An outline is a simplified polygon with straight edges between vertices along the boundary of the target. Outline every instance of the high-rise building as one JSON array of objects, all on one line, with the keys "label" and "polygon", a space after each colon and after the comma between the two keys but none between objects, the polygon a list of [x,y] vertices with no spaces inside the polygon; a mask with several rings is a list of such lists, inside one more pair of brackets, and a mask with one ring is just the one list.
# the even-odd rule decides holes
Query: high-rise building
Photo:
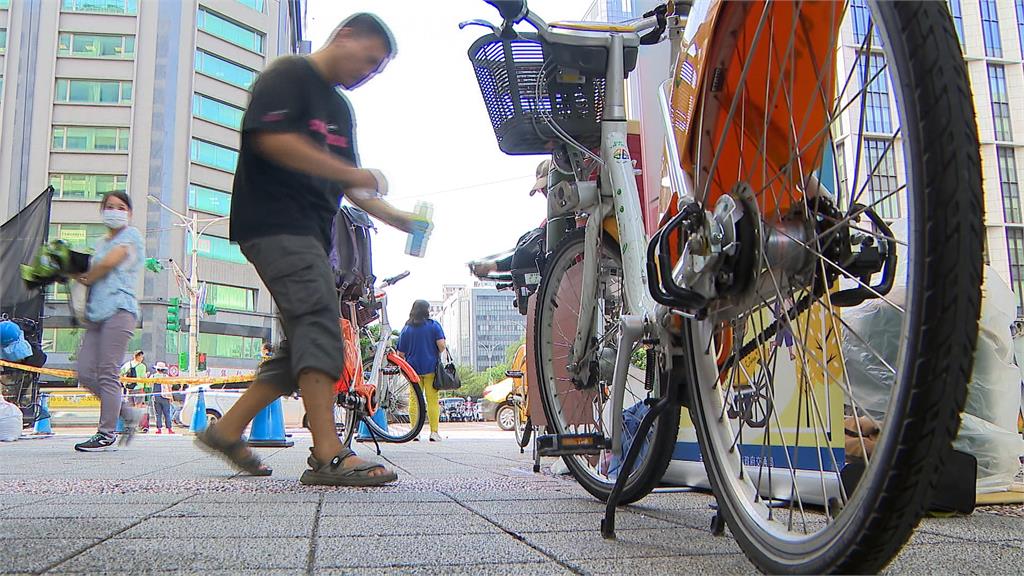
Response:
[{"label": "high-rise building", "polygon": [[[148,360],[178,364],[178,352],[186,351],[185,334],[167,331],[168,302],[181,294],[170,264],[171,259],[188,274],[192,244],[174,215],[149,198],[154,198],[178,212],[207,220],[228,215],[233,176],[238,155],[240,123],[252,80],[278,55],[309,51],[303,37],[304,0],[0,0],[0,218],[10,217],[51,184],[55,191],[49,235],[86,248],[104,233],[98,201],[109,190],[127,190],[133,205],[132,223],[145,234],[147,255],[164,263],[164,272],[145,272],[139,283],[142,323],[130,347],[146,350]],[[272,338],[273,320],[271,297],[228,236],[226,219],[209,223],[197,242],[199,280],[205,283],[205,301],[219,311],[199,321],[199,351],[207,355],[209,368],[252,368],[263,341]],[[52,365],[68,364],[77,348],[81,330],[73,327],[62,290],[52,289],[47,293],[45,339]]]},{"label": "high-rise building", "polygon": [[[1020,179],[1024,157],[1024,0],[947,0],[969,73],[981,146],[986,232],[985,259],[1013,289],[1017,298],[1018,316],[1024,316],[1024,215],[1021,208]],[[906,181],[901,157],[901,141],[890,74],[885,67],[884,49],[877,34],[868,35],[871,25],[865,0],[851,0],[848,10],[850,15],[844,24],[840,68],[859,91],[867,78],[862,119],[860,105],[850,107],[840,118],[833,132],[836,144],[836,168],[840,199],[860,194],[860,203],[872,205],[882,218],[893,220],[906,216],[905,197],[901,191]],[[852,170],[857,157],[857,139],[849,136],[863,124],[864,133],[860,171]]]},{"label": "high-rise building", "polygon": [[525,334],[525,319],[514,306],[511,293],[497,290],[491,283],[477,282],[472,287],[449,285],[443,287],[444,299],[439,321],[444,329],[449,348],[457,364],[471,366],[474,370],[481,371],[505,362],[508,347],[519,341]]}]

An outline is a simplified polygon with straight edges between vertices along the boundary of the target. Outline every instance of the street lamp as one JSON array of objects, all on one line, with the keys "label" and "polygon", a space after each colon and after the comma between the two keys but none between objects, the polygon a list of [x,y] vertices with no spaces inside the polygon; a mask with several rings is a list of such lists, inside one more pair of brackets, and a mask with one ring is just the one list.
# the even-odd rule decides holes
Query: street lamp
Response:
[{"label": "street lamp", "polygon": [[[188,375],[193,378],[196,372],[198,335],[198,303],[199,293],[197,263],[197,253],[199,237],[211,226],[215,223],[229,219],[226,217],[220,217],[199,219],[194,212],[190,215],[183,214],[166,205],[153,195],[148,195],[148,199],[179,218],[178,226],[182,226],[191,237],[191,263],[186,290],[189,302]],[[178,267],[175,273],[184,275]],[[202,229],[198,226],[202,224]]]}]

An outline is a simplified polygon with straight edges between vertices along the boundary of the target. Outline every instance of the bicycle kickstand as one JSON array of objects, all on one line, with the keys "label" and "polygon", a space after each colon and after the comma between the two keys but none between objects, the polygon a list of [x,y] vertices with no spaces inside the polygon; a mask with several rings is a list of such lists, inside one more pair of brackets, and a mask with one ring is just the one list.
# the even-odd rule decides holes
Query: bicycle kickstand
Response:
[{"label": "bicycle kickstand", "polygon": [[604,539],[615,539],[615,513],[623,490],[642,448],[647,435],[657,417],[675,402],[673,391],[675,386],[668,386],[669,391],[667,395],[656,402],[643,418],[639,426],[620,469],[614,486],[607,501],[605,515],[601,522],[601,534]]}]

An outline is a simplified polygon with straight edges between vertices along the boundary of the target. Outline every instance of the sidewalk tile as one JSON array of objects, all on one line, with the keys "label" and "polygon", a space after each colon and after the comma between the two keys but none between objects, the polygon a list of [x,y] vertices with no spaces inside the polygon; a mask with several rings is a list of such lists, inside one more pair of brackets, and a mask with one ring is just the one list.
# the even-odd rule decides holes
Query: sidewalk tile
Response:
[{"label": "sidewalk tile", "polygon": [[942,544],[910,546],[904,548],[882,573],[885,574],[921,574],[945,572],[963,574],[1024,574],[1024,546],[964,542],[954,543],[947,542]]},{"label": "sidewalk tile", "polygon": [[604,540],[597,529],[585,531],[569,532],[524,533],[520,534],[527,543],[556,558],[570,561],[575,560],[661,557],[677,555],[683,556],[694,555],[739,553],[739,548],[732,539],[713,536],[709,533],[685,528],[655,530],[644,529],[618,531],[616,540]]},{"label": "sidewalk tile", "polygon": [[543,563],[496,563],[455,566],[431,567],[424,566],[402,567],[398,566],[316,570],[317,576],[571,576],[573,572],[553,562]]},{"label": "sidewalk tile", "polygon": [[311,518],[315,515],[317,504],[308,502],[296,503],[280,503],[272,501],[265,502],[225,503],[212,503],[187,501],[172,507],[158,514],[159,517],[251,517],[262,518],[280,516],[305,516]]},{"label": "sidewalk tile", "polygon": [[13,518],[0,521],[0,540],[19,538],[59,539],[64,538],[103,538],[108,537],[126,528],[139,520],[127,518]]},{"label": "sidewalk tile", "polygon": [[184,517],[156,517],[148,519],[117,536],[119,538],[176,538],[186,535],[191,538],[236,537],[241,538],[312,537],[313,514],[306,516],[285,515],[277,516],[233,518],[212,516]]},{"label": "sidewalk tile", "polygon": [[[534,532],[574,532],[599,531],[602,514],[591,512],[546,513],[519,513],[512,503],[506,512],[498,514],[490,513],[485,515],[490,519],[507,530],[515,533]],[[653,517],[619,511],[616,518],[617,529],[627,530],[634,529],[674,529],[676,525]]]},{"label": "sidewalk tile", "polygon": [[474,564],[492,564],[506,562],[543,562],[548,559],[509,535],[470,534],[466,535],[432,535],[379,537],[318,538],[316,564],[318,568],[338,568],[367,566],[367,559],[380,566],[410,566],[419,565],[436,567],[440,566]]},{"label": "sidewalk tile", "polygon": [[318,533],[319,537],[344,536],[350,535],[359,536],[387,536],[447,534],[452,535],[486,533],[500,533],[501,529],[486,520],[467,511],[459,513],[432,515],[408,515],[361,517],[349,516],[325,516],[320,519]]},{"label": "sidewalk tile", "polygon": [[167,506],[163,504],[79,504],[75,503],[55,504],[43,503],[35,505],[15,508],[0,511],[0,518],[141,518],[159,511]]},{"label": "sidewalk tile", "polygon": [[39,572],[67,557],[96,543],[98,539],[84,538],[51,538],[47,539],[31,538],[22,538],[14,539],[0,538],[0,573],[16,572]]},{"label": "sidewalk tile", "polygon": [[465,508],[453,502],[407,502],[373,503],[369,502],[356,505],[340,502],[325,502],[321,509],[321,516],[398,516],[455,514],[467,512]]},{"label": "sidewalk tile", "polygon": [[215,538],[193,539],[183,537],[172,541],[166,538],[150,539],[118,538],[105,541],[57,567],[57,571],[93,573],[114,569],[136,572],[161,572],[166,566],[184,572],[195,572],[213,569],[223,570],[227,568],[256,570],[286,568],[305,568],[308,558],[309,540],[302,538]]},{"label": "sidewalk tile", "polygon": [[616,576],[647,576],[664,574],[683,575],[757,575],[761,573],[741,554],[716,555],[695,555],[671,557],[657,557],[638,559],[611,559],[574,561],[570,564],[576,569],[587,575]]}]

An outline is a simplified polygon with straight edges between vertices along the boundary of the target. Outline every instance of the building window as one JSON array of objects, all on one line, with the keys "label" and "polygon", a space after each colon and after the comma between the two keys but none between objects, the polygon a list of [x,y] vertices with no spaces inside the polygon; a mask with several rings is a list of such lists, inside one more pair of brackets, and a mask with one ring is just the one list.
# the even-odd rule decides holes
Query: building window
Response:
[{"label": "building window", "polygon": [[99,104],[129,104],[132,99],[132,81],[94,80],[57,79],[55,101],[62,103]]},{"label": "building window", "polygon": [[0,0],[0,9],[8,9],[9,7],[9,1],[11,0]]},{"label": "building window", "polygon": [[93,247],[97,241],[107,233],[107,228],[101,224],[61,223],[59,224],[49,224],[49,238],[52,240],[60,239],[67,243],[72,247],[76,249],[84,249]]},{"label": "building window", "polygon": [[256,310],[256,297],[257,291],[254,289],[210,283],[206,283],[206,303],[215,305],[218,309],[246,311],[252,312]]},{"label": "building window", "polygon": [[1008,223],[1022,223],[1022,217],[1019,184],[1017,173],[1014,149],[1007,147],[997,147],[998,168],[1003,204],[1004,220]]},{"label": "building window", "polygon": [[133,15],[137,14],[137,0],[62,0],[61,10],[71,12],[87,12],[109,14],[114,14]]},{"label": "building window", "polygon": [[236,0],[236,1],[257,11],[261,13],[263,12],[264,4],[264,0]]},{"label": "building window", "polygon": [[1018,305],[1018,317],[1024,316],[1024,228],[1006,228],[1010,279],[1011,286],[1016,296]]},{"label": "building window", "polygon": [[230,212],[231,194],[226,192],[201,186],[194,184],[189,184],[188,197],[189,208],[195,210],[220,216],[227,216]]},{"label": "building window", "polygon": [[0,54],[4,54],[6,52],[7,38],[7,28],[0,28]]},{"label": "building window", "polygon": [[263,338],[217,334],[199,333],[199,351],[213,357],[240,359],[258,359],[263,342]]},{"label": "building window", "polygon": [[234,172],[237,165],[239,153],[236,150],[206,141],[193,138],[191,142],[191,161],[229,172]]},{"label": "building window", "polygon": [[872,30],[872,36],[870,42],[872,46],[881,46],[881,41],[877,29],[873,26],[870,11],[865,0],[851,0],[849,7],[852,12],[853,29],[855,41],[859,44],[863,44],[869,28]]},{"label": "building window", "polygon": [[57,151],[84,152],[127,152],[129,145],[129,129],[113,127],[56,126],[52,130],[52,150]]},{"label": "building window", "polygon": [[954,23],[959,42],[962,50],[965,48],[964,43],[963,20],[961,0],[948,0],[948,4]]},{"label": "building window", "polygon": [[73,354],[77,353],[85,330],[80,328],[44,328],[42,332],[42,347],[45,352],[50,353]]},{"label": "building window", "polygon": [[195,57],[195,71],[247,90],[256,78],[257,72],[253,70],[201,50],[196,50]]},{"label": "building window", "polygon": [[198,29],[253,52],[264,54],[264,35],[260,32],[227,19],[211,11],[204,7],[200,7],[197,18],[198,24]]},{"label": "building window", "polygon": [[79,57],[132,60],[135,56],[135,37],[124,35],[107,35],[72,33],[61,33],[58,38],[58,56],[69,57]]},{"label": "building window", "polygon": [[1022,60],[1024,57],[1024,0],[1015,0],[1015,7],[1017,22],[1019,46]]},{"label": "building window", "polygon": [[99,201],[104,194],[113,191],[125,191],[127,176],[123,175],[74,174],[50,174],[50,185],[54,186],[56,198],[66,200],[80,200]]},{"label": "building window", "polygon": [[982,28],[986,56],[998,58],[1002,57],[1002,51],[996,2],[995,0],[979,0],[981,16]]},{"label": "building window", "polygon": [[864,139],[866,168],[872,170],[868,184],[868,190],[870,197],[870,206],[882,219],[900,219],[900,209],[897,191],[898,187],[893,148],[890,140],[874,139]]},{"label": "building window", "polygon": [[[242,264],[249,263],[241,252],[237,244],[231,243],[228,239],[220,237],[208,235],[201,235],[198,242],[197,251],[198,255],[206,258],[228,262]],[[191,236],[186,234],[186,251],[191,254]]]},{"label": "building window", "polygon": [[[869,132],[889,134],[891,130],[891,116],[889,104],[888,85],[888,74],[885,70],[886,66],[885,58],[882,54],[864,53],[858,59],[858,77],[864,90],[865,106],[864,111],[865,115],[864,124],[865,130]],[[865,88],[864,81],[869,82]],[[867,61],[866,72],[865,69],[865,61]]]},{"label": "building window", "polygon": [[1010,109],[1005,72],[1005,68],[1001,65],[989,64],[988,69],[990,95],[995,139],[999,141],[1012,141],[1012,133],[1010,117]]},{"label": "building window", "polygon": [[193,113],[195,117],[226,126],[240,131],[244,112],[242,108],[217,100],[211,98],[201,94],[195,93],[193,97]]}]

